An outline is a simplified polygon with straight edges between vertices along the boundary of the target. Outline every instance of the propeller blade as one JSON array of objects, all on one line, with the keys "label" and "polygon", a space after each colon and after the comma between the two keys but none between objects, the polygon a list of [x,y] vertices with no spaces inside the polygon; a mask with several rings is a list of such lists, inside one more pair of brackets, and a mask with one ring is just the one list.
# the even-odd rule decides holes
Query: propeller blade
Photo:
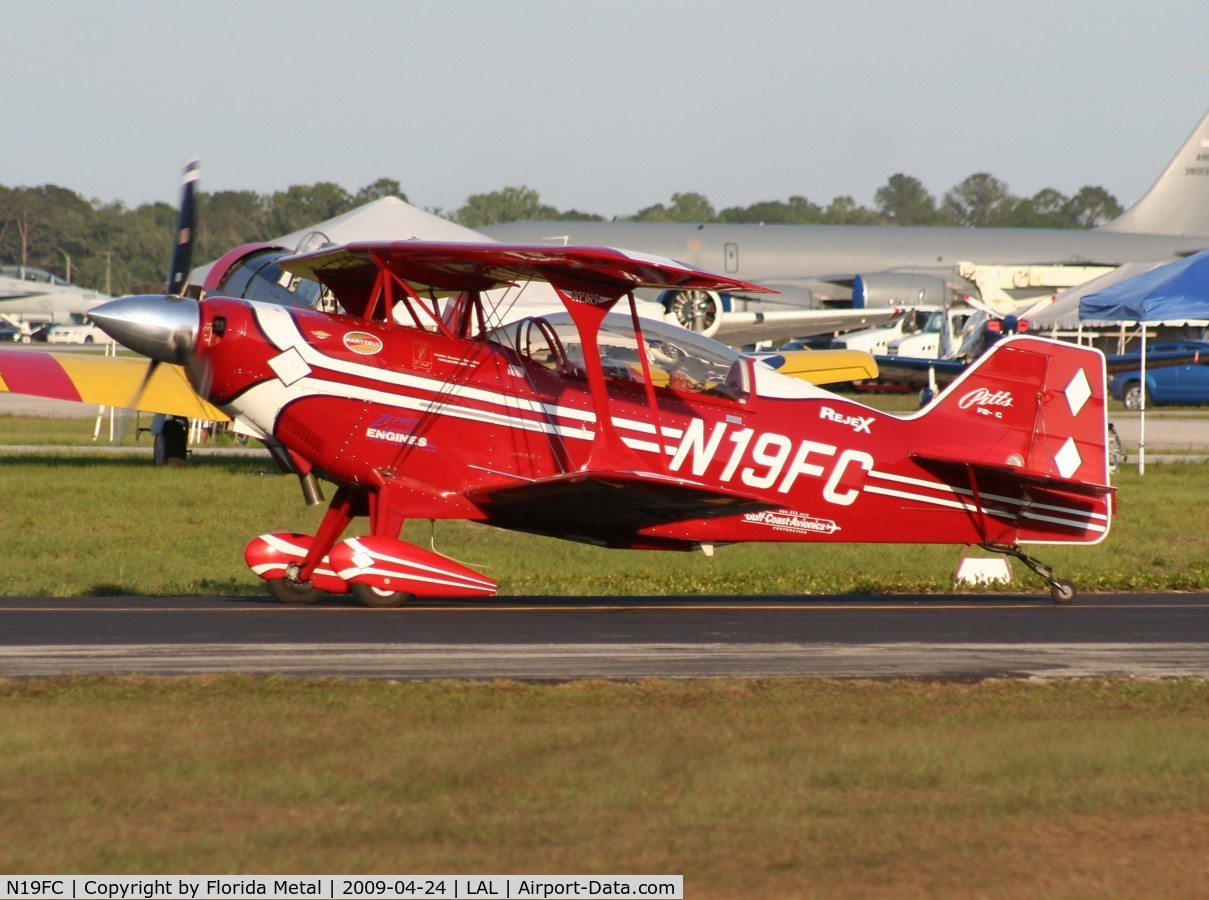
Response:
[{"label": "propeller blade", "polygon": [[168,278],[168,295],[180,295],[184,291],[191,268],[192,253],[196,223],[195,195],[196,183],[200,175],[200,160],[195,157],[187,162],[182,176],[180,205],[175,240]]},{"label": "propeller blade", "polygon": [[161,361],[157,359],[151,359],[143,378],[135,392],[127,409],[138,410],[143,396],[157,368],[161,365]]}]

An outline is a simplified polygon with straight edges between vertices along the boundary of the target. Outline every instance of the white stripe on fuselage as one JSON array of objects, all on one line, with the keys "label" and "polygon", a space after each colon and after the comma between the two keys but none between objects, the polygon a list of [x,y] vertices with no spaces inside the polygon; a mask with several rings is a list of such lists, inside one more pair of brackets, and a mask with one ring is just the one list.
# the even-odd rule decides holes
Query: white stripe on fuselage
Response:
[{"label": "white stripe on fuselage", "polygon": [[[310,366],[399,387],[432,392],[445,401],[457,397],[529,412],[536,415],[561,417],[592,424],[596,421],[595,414],[589,411],[547,403],[436,378],[362,364],[327,356],[307,341],[287,308],[255,302],[249,302],[266,334],[274,345],[283,351],[294,349]],[[347,386],[340,385],[341,392]]]}]

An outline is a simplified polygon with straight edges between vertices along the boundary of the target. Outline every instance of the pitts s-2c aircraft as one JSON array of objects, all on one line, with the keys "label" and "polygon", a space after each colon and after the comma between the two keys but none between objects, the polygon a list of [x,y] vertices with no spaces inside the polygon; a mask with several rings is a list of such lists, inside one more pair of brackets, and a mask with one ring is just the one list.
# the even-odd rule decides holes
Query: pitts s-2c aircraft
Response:
[{"label": "pitts s-2c aircraft", "polygon": [[[614,547],[689,550],[742,541],[845,541],[977,544],[1017,556],[1050,582],[1055,601],[1073,600],[1074,587],[1019,550],[1022,543],[1096,543],[1107,535],[1112,510],[1105,445],[1104,363],[1098,352],[1034,338],[1006,340],[921,413],[898,418],[785,376],[700,337],[608,312],[636,286],[717,285],[728,281],[667,261],[612,250],[403,242],[346,245],[281,261],[283,268],[326,285],[345,311],[337,314],[210,295],[203,300],[144,295],[112,302],[93,317],[117,339],[159,360],[183,364],[198,392],[267,444],[312,487],[317,474],[339,486],[316,536],[281,533],[259,536],[247,547],[246,560],[280,601],[309,603],[325,592],[352,593],[366,605],[389,606],[419,596],[492,595],[494,582],[443,556],[398,539],[405,518],[456,518]],[[481,293],[506,281],[549,280],[566,303],[568,315],[526,320],[484,331]],[[370,535],[340,539],[357,516],[369,517]],[[431,298],[447,291],[457,295],[442,315]],[[400,303],[414,323],[397,326],[390,313]]]},{"label": "pitts s-2c aircraft", "polygon": [[[350,593],[367,606],[394,606],[412,597],[492,595],[496,582],[455,561],[399,539],[405,519],[458,519],[618,548],[687,551],[746,541],[948,543],[980,546],[1016,557],[1049,583],[1055,602],[1071,602],[1076,588],[1020,549],[1029,543],[1098,543],[1108,534],[1115,491],[1108,483],[1104,357],[1094,350],[1026,336],[1003,340],[922,411],[902,416],[881,412],[775,370],[699,335],[636,316],[632,291],[641,288],[760,291],[758,287],[662,258],[611,249],[408,241],[351,243],[273,260],[328,302],[313,308],[257,300],[245,264],[257,248],[239,248],[213,266],[201,299],[179,296],[189,262],[180,239],[167,294],[127,296],[92,310],[92,319],[115,339],[153,359],[145,382],[160,362],[183,366],[195,391],[268,446],[283,467],[298,474],[309,501],[320,502],[319,477],[337,485],[317,534],[273,533],[254,538],[244,558],[281,602],[307,603],[329,593]],[[530,280],[552,284],[567,311],[493,327],[488,290]],[[343,537],[357,517],[368,518],[369,535]],[[627,297],[630,314],[611,313]]]}]

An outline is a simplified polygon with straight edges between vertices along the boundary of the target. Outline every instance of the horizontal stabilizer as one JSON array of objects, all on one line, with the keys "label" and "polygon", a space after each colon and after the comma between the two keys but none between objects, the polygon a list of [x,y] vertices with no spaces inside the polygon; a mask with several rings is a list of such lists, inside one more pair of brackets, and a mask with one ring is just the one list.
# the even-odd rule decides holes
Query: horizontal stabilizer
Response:
[{"label": "horizontal stabilizer", "polygon": [[923,453],[911,453],[910,458],[921,464],[925,468],[961,468],[972,472],[976,476],[981,473],[1009,478],[1017,482],[1039,486],[1044,488],[1094,496],[1114,495],[1118,489],[1110,485],[1061,478],[1047,472],[1031,472],[1025,469],[1004,464],[972,463],[968,460],[952,457],[931,456]]}]

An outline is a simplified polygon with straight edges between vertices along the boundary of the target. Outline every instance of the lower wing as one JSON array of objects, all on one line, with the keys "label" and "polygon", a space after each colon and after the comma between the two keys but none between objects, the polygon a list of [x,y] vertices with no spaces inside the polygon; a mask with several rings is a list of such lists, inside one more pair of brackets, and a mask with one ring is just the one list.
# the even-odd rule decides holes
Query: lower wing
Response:
[{"label": "lower wing", "polygon": [[142,358],[100,357],[77,353],[53,353],[41,350],[0,348],[0,391],[12,393],[215,421],[226,421],[228,416],[199,397],[190,386],[184,372],[179,366],[160,365],[135,404],[135,399],[151,361]]}]

